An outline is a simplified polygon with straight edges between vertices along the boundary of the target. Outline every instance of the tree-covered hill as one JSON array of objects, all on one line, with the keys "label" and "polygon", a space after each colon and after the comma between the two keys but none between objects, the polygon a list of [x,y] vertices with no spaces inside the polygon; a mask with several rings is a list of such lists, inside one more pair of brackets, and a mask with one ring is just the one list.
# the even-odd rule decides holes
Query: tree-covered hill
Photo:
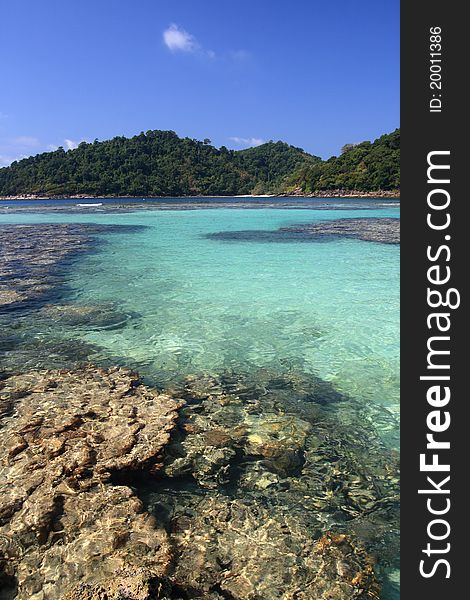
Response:
[{"label": "tree-covered hill", "polygon": [[147,131],[131,138],[116,137],[108,141],[82,142],[77,149],[66,151],[62,148],[18,161],[0,170],[0,196],[31,194],[54,196],[59,195],[168,196],[203,195],[231,195],[255,193],[278,193],[295,189],[309,192],[339,188],[364,190],[395,189],[399,187],[399,130],[372,143],[367,142],[351,147],[340,156],[324,161],[284,142],[268,142],[257,147],[238,151],[230,150],[223,146],[219,149],[212,146],[209,140],[199,141],[188,138],[179,138],[173,131]]},{"label": "tree-covered hill", "polygon": [[278,187],[285,176],[303,164],[315,162],[314,158],[301,150],[280,142],[264,144],[260,147],[238,152],[223,147],[217,149],[211,145],[209,139],[202,142],[187,138],[179,138],[173,131],[150,131],[130,138],[116,137],[108,141],[89,143],[82,142],[77,149],[66,151],[62,148],[15,162],[9,167],[0,170],[0,195],[15,195],[25,193],[49,194],[131,195],[175,196],[180,195],[228,195],[249,193],[258,185],[259,189]]},{"label": "tree-covered hill", "polygon": [[398,129],[393,132],[382,136],[372,143],[368,141],[357,144],[346,144],[341,155],[319,163],[301,165],[289,178],[287,185],[287,190],[300,189],[305,193],[327,190],[358,190],[363,191],[398,190],[400,186],[400,130]]}]

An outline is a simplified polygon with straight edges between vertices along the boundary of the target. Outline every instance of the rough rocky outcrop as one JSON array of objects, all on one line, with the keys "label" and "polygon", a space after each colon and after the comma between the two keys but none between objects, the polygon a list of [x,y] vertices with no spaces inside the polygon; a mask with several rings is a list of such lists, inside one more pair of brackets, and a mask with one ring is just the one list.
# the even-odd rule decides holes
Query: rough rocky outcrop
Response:
[{"label": "rough rocky outcrop", "polygon": [[288,192],[289,193],[280,194],[280,196],[294,196],[320,198],[400,198],[400,190],[377,190],[373,191],[355,190],[340,189],[326,190],[319,190],[309,193],[305,193],[302,187],[298,186]]},{"label": "rough rocky outcrop", "polygon": [[5,574],[17,582],[19,599],[59,599],[73,584],[106,582],[122,569],[146,570],[146,577],[164,575],[172,558],[167,533],[142,508],[142,503],[127,486],[109,485],[111,474],[122,471],[154,473],[160,469],[162,450],[169,440],[177,415],[178,402],[165,395],[153,392],[138,384],[137,378],[129,372],[117,369],[107,371],[91,368],[75,372],[38,372],[10,377],[3,382],[1,396],[4,402],[10,402],[10,416],[4,417],[0,433],[1,445],[5,450],[2,458],[0,480],[0,553]]}]

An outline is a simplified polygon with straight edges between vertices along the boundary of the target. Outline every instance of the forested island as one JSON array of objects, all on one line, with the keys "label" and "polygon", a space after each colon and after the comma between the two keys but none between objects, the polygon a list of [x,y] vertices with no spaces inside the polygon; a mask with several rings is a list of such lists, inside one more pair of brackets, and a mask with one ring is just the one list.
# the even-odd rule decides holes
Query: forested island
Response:
[{"label": "forested island", "polygon": [[120,136],[107,141],[82,142],[76,149],[66,151],[62,148],[13,162],[10,166],[0,169],[0,197],[27,196],[49,197],[82,195],[92,196],[217,196],[275,194],[313,195],[317,192],[324,194],[339,192],[343,194],[349,191],[369,193],[379,192],[398,193],[400,182],[400,129],[382,136],[373,142],[368,141],[343,146],[340,156],[325,160],[281,141],[272,141],[242,151],[214,147],[209,139],[202,141],[179,137],[175,132],[154,130],[128,138]]}]

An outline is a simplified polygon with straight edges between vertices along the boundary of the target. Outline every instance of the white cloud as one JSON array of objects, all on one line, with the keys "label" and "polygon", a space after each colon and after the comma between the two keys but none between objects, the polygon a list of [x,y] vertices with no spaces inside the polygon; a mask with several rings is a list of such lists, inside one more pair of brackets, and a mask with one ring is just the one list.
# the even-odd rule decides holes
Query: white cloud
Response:
[{"label": "white cloud", "polygon": [[231,136],[229,139],[239,145],[252,147],[257,146],[258,146],[264,143],[264,140],[260,138],[250,137],[246,138],[246,137]]},{"label": "white cloud", "polygon": [[24,158],[27,158],[27,155],[23,154],[16,156],[14,156],[0,155],[0,167],[3,167],[8,166],[15,161],[18,161]]},{"label": "white cloud", "polygon": [[[13,162],[41,152],[54,151],[59,148],[59,144],[54,143],[44,144],[38,138],[31,136],[15,136],[17,137],[0,138],[0,167],[7,166]],[[81,139],[77,140],[66,138],[61,145],[66,150],[72,150],[78,147],[81,142],[86,140]]]},{"label": "white cloud", "polygon": [[16,161],[38,152],[40,148],[41,143],[38,138],[31,136],[18,136],[14,137],[0,138],[0,167],[7,166]]},{"label": "white cloud", "polygon": [[76,141],[69,139],[64,139],[64,144],[67,149],[67,150],[71,150],[77,148],[80,142],[81,141]]},{"label": "white cloud", "polygon": [[200,50],[200,46],[193,35],[192,35],[177,25],[173,23],[163,32],[163,39],[166,46],[173,52],[179,51],[186,52],[195,52]]},{"label": "white cloud", "polygon": [[[61,146],[67,150],[72,150],[77,148],[81,142],[85,141],[87,140],[82,139],[78,140],[74,140],[66,138],[67,139],[64,139],[62,144],[60,144]],[[46,146],[47,151],[55,151],[59,148],[58,144],[51,143]]]},{"label": "white cloud", "polygon": [[251,58],[251,54],[247,51],[242,49],[232,51],[216,53],[212,50],[203,47],[193,35],[175,23],[171,23],[168,28],[163,31],[162,35],[164,43],[171,52],[175,53],[179,52],[193,54],[215,60],[216,59],[224,61],[230,60],[236,62],[243,62]]},{"label": "white cloud", "polygon": [[2,155],[0,155],[0,167],[9,166],[14,159],[10,157]]},{"label": "white cloud", "polygon": [[217,57],[214,51],[203,47],[194,36],[173,22],[168,28],[163,31],[163,41],[172,53],[180,52],[194,54],[211,59],[215,59]]}]

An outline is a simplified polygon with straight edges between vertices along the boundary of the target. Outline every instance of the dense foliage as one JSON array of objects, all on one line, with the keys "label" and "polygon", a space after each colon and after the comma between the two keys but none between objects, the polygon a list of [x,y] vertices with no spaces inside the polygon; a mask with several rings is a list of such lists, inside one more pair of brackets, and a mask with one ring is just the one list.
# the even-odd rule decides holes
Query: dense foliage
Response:
[{"label": "dense foliage", "polygon": [[372,143],[368,141],[357,144],[346,144],[341,155],[320,163],[302,165],[289,179],[288,187],[293,188],[299,187],[306,193],[323,190],[358,190],[362,191],[397,190],[400,186],[400,130],[396,129],[393,133],[384,135],[379,138]]},{"label": "dense foliage", "polygon": [[229,195],[276,192],[299,188],[306,192],[336,188],[374,190],[399,188],[399,130],[372,143],[366,142],[351,147],[340,156],[324,161],[284,142],[268,142],[257,147],[239,151],[230,150],[223,146],[219,149],[212,146],[209,140],[199,141],[187,138],[179,138],[173,131],[149,131],[131,138],[119,137],[104,142],[81,143],[77,149],[66,151],[63,148],[24,159],[0,170],[0,195],[38,194],[53,195],[71,195],[75,194],[131,196]]},{"label": "dense foliage", "polygon": [[261,189],[279,186],[284,177],[304,163],[315,162],[314,158],[301,150],[280,142],[264,144],[260,147],[238,152],[222,147],[216,150],[207,139],[203,142],[187,138],[181,139],[173,131],[150,131],[131,138],[117,137],[109,141],[89,143],[81,143],[77,149],[65,151],[62,147],[55,151],[24,159],[0,171],[0,195],[11,195],[23,193],[114,195],[160,195],[164,196],[191,195],[229,195],[249,193],[257,186]]}]

